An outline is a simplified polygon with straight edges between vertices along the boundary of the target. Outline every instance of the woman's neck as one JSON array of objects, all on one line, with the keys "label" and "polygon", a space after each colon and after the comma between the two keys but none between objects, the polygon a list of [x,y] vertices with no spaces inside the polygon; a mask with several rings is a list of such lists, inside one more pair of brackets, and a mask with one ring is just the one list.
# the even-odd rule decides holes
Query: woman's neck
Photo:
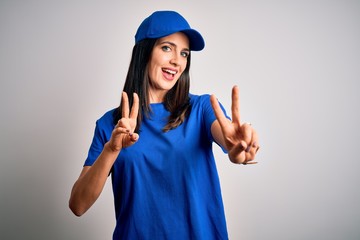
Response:
[{"label": "woman's neck", "polygon": [[166,94],[165,90],[164,92],[162,91],[153,92],[155,91],[149,91],[149,102],[152,103],[162,103],[164,100]]}]

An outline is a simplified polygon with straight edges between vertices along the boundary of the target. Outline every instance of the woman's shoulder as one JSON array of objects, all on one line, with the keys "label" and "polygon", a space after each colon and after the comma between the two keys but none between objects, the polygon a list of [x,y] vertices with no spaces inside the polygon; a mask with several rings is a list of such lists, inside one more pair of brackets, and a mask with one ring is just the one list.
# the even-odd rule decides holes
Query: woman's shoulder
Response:
[{"label": "woman's shoulder", "polygon": [[191,104],[196,104],[209,103],[210,99],[210,94],[203,94],[199,95],[193,94],[189,94]]},{"label": "woman's shoulder", "polygon": [[98,117],[97,123],[98,125],[105,126],[109,126],[113,127],[114,111],[115,113],[116,108],[112,108],[114,109],[111,109],[107,111],[99,118]]}]

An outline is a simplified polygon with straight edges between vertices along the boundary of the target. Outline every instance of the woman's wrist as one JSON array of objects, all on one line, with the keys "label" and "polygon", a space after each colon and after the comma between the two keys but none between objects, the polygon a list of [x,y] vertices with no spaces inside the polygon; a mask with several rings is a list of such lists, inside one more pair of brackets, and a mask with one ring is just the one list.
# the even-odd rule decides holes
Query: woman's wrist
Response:
[{"label": "woman's wrist", "polygon": [[113,146],[110,142],[106,142],[108,143],[105,143],[104,147],[104,151],[108,152],[106,153],[115,154],[119,154],[120,150],[121,152],[121,147],[115,146]]}]

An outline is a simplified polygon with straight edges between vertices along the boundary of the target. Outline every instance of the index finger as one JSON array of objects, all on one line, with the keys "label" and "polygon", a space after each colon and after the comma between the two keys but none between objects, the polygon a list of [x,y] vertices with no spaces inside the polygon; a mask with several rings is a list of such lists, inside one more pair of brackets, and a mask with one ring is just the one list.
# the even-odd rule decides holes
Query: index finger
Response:
[{"label": "index finger", "polygon": [[221,108],[217,99],[214,95],[211,95],[210,99],[212,107],[214,111],[216,117],[221,127],[222,127],[223,129],[227,122],[227,119],[224,114]]},{"label": "index finger", "polygon": [[129,115],[129,102],[128,97],[126,92],[123,92],[122,95],[122,117],[126,117],[126,119]]},{"label": "index finger", "polygon": [[232,113],[232,120],[233,122],[237,122],[240,126],[240,105],[239,94],[239,90],[238,86],[234,86],[232,90],[232,107],[231,105]]},{"label": "index finger", "polygon": [[133,93],[133,104],[131,108],[130,118],[132,119],[136,119],[138,115],[139,107],[139,98],[137,94],[138,93]]}]

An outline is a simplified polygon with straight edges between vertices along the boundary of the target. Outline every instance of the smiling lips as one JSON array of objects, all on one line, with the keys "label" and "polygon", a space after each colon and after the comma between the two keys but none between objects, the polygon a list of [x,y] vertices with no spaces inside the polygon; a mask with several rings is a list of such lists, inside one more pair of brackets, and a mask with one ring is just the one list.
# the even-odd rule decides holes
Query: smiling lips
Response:
[{"label": "smiling lips", "polygon": [[173,80],[175,76],[177,73],[177,71],[172,69],[164,68],[162,69],[163,73],[163,76],[168,80]]}]

